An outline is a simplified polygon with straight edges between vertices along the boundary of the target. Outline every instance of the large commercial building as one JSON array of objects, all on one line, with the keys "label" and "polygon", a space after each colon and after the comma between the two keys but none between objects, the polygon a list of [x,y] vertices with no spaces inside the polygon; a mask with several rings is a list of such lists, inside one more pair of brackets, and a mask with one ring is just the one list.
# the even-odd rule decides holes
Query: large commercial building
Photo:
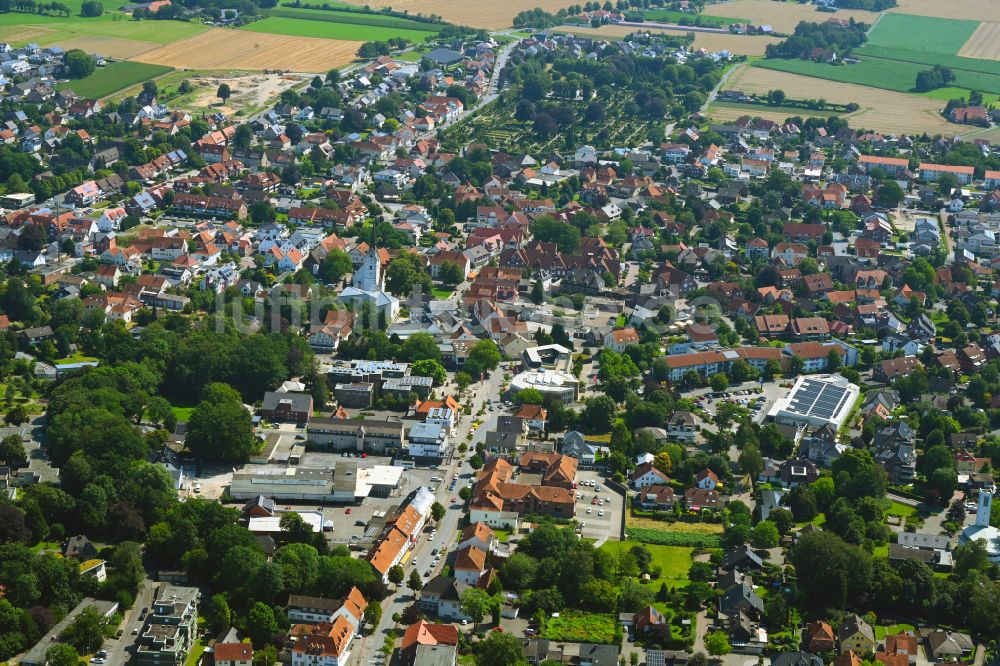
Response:
[{"label": "large commercial building", "polygon": [[779,423],[808,426],[817,428],[828,425],[837,430],[844,424],[860,394],[860,389],[842,376],[836,374],[804,376],[798,378],[787,396],[776,401],[767,415]]},{"label": "large commercial building", "polygon": [[384,421],[365,419],[342,419],[321,417],[312,419],[307,428],[307,437],[310,442],[340,451],[345,450],[383,454],[388,451],[401,449],[403,444],[403,424],[399,421]]},{"label": "large commercial building", "polygon": [[519,374],[512,378],[510,385],[510,394],[515,395],[523,389],[537,389],[543,396],[555,398],[565,403],[572,403],[579,398],[580,382],[575,376],[566,372],[551,370],[531,370]]},{"label": "large commercial building", "polygon": [[261,496],[278,501],[299,501],[309,503],[356,503],[371,495],[384,497],[389,496],[400,484],[403,468],[383,465],[376,465],[359,469],[357,461],[338,461],[333,469],[313,469],[296,466],[280,469],[262,469],[258,466],[249,466],[234,474],[230,486],[230,494],[234,499],[247,500]]},{"label": "large commercial building", "polygon": [[200,597],[199,588],[168,585],[160,590],[160,595],[153,603],[135,649],[135,662],[139,664],[180,666],[185,663],[189,651],[197,636],[198,605]]},{"label": "large commercial building", "polygon": [[763,370],[769,361],[781,362],[781,350],[769,347],[744,347],[737,349],[710,350],[683,354],[666,356],[665,360],[669,369],[669,380],[674,381],[681,380],[687,372],[694,371],[703,377],[707,377],[719,373],[726,373],[734,362],[742,359],[758,370]]}]

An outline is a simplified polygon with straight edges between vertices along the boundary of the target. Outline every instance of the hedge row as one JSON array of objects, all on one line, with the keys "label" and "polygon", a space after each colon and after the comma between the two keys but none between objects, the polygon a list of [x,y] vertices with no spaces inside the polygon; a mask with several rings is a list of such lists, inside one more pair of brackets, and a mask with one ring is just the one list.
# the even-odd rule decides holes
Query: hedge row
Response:
[{"label": "hedge row", "polygon": [[657,545],[680,546],[702,548],[718,548],[722,545],[719,535],[671,531],[666,531],[648,528],[627,528],[626,533],[628,540]]}]

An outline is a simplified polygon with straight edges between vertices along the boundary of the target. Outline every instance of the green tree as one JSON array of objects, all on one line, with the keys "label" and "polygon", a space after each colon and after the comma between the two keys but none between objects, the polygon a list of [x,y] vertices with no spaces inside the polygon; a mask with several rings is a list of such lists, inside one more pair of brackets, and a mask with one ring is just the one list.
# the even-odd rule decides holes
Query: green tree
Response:
[{"label": "green tree", "polygon": [[95,651],[103,644],[106,621],[94,607],[86,607],[60,635],[60,640],[76,648],[78,652],[85,654]]},{"label": "green tree", "polygon": [[406,576],[402,566],[397,564],[390,568],[388,575],[389,582],[397,586],[401,584]]},{"label": "green tree", "polygon": [[0,462],[8,466],[21,466],[26,460],[26,454],[23,441],[20,435],[15,433],[7,436],[0,440]]},{"label": "green tree", "polygon": [[224,594],[216,594],[211,597],[205,617],[208,622],[212,632],[217,634],[228,629],[232,624],[232,613],[226,598]]},{"label": "green tree", "polygon": [[216,96],[220,99],[223,104],[225,104],[232,94],[232,91],[229,85],[225,83],[219,85],[217,91]]},{"label": "green tree", "polygon": [[415,364],[421,361],[432,360],[436,362],[440,362],[441,354],[435,338],[431,334],[424,332],[418,332],[408,337],[401,347],[398,355],[401,360],[411,362]]},{"label": "green tree", "polygon": [[431,510],[431,514],[432,518],[435,522],[439,522],[445,515],[446,510],[444,506],[439,502],[435,501],[432,505]]},{"label": "green tree", "polygon": [[246,623],[247,634],[255,646],[259,648],[270,642],[272,638],[280,629],[272,608],[261,602],[256,602],[251,608],[247,616]]},{"label": "green tree", "polygon": [[887,180],[880,185],[876,191],[876,201],[881,205],[890,208],[896,208],[902,200],[905,194],[899,184],[894,180]]},{"label": "green tree", "polygon": [[408,253],[404,253],[391,262],[385,272],[385,285],[387,290],[397,296],[409,296],[413,290],[415,286],[419,286],[423,294],[430,294],[433,287],[432,280],[419,255]]},{"label": "green tree", "polygon": [[420,574],[415,568],[411,572],[407,582],[407,587],[415,593],[419,592],[423,587],[423,583]]},{"label": "green tree", "polygon": [[754,527],[752,540],[755,547],[768,549],[776,547],[780,540],[780,535],[777,526],[771,520],[763,520]]},{"label": "green tree", "polygon": [[73,49],[65,53],[64,60],[64,65],[67,71],[69,78],[78,79],[88,76],[94,72],[96,64],[94,58],[83,51],[79,49]]},{"label": "green tree", "polygon": [[342,250],[334,248],[322,260],[318,269],[318,275],[323,282],[327,284],[334,284],[339,283],[343,276],[351,272],[353,267],[350,257]]},{"label": "green tree", "polygon": [[78,666],[80,663],[80,656],[76,649],[71,646],[64,643],[57,643],[50,646],[46,652],[46,663],[50,666]]},{"label": "green tree", "polygon": [[882,469],[878,467],[867,449],[850,448],[833,462],[831,468],[837,496],[858,500],[863,497],[871,497],[880,498],[885,495],[887,484],[886,476]]},{"label": "green tree", "polygon": [[462,613],[472,618],[475,625],[477,625],[482,622],[491,609],[494,602],[485,591],[475,588],[466,589],[461,595],[460,600],[460,606]]},{"label": "green tree", "polygon": [[490,631],[486,639],[478,645],[475,658],[475,666],[524,666],[526,662],[523,656],[523,649],[519,639],[509,632]]},{"label": "green tree", "polygon": [[498,347],[492,340],[485,339],[478,341],[470,350],[465,365],[466,371],[474,376],[479,374],[493,371],[499,366],[502,356]]},{"label": "green tree", "polygon": [[246,462],[255,447],[252,420],[249,413],[244,407],[241,396],[228,385],[216,383],[207,385],[202,394],[202,400],[193,411],[187,425],[187,433],[186,444],[197,459],[203,461]]},{"label": "green tree", "polygon": [[617,406],[612,398],[602,395],[598,395],[587,400],[585,408],[581,415],[581,425],[594,433],[605,433],[611,430],[616,414]]},{"label": "green tree", "polygon": [[411,366],[411,374],[417,376],[432,377],[434,386],[442,386],[447,380],[447,373],[444,367],[436,360],[427,358],[423,358],[413,362]]},{"label": "green tree", "polygon": [[720,392],[725,391],[728,387],[729,381],[726,375],[718,372],[709,379],[709,384],[713,391]]},{"label": "green tree", "polygon": [[544,396],[538,389],[530,388],[522,389],[515,395],[515,401],[519,404],[524,404],[541,405],[544,401]]},{"label": "green tree", "polygon": [[705,636],[705,646],[711,656],[720,656],[729,654],[732,650],[727,634],[723,631],[713,631]]}]

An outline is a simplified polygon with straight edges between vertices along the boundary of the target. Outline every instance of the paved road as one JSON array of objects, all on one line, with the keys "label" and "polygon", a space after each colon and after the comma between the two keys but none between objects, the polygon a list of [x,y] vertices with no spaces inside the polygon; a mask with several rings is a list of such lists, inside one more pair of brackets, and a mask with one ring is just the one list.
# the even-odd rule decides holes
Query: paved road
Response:
[{"label": "paved road", "polygon": [[[471,484],[473,471],[467,462],[474,449],[474,445],[483,440],[494,417],[486,417],[483,424],[476,432],[465,456],[456,455],[447,466],[435,493],[437,500],[446,507],[446,514],[438,526],[436,539],[432,542],[426,534],[421,536],[404,566],[407,581],[412,570],[417,570],[425,582],[430,578],[422,576],[431,566],[432,556],[431,551],[447,545],[450,549],[455,545],[453,540],[462,516],[462,501],[451,502],[452,497],[458,498],[458,489]],[[396,625],[391,616],[401,612],[414,601],[414,595],[403,583],[399,589],[382,601],[382,619],[378,627],[364,637],[354,649],[356,655],[352,664],[383,664],[384,660],[379,652],[384,643],[386,633]],[[498,397],[503,381],[502,368],[493,372],[488,380],[470,387],[470,396],[462,402],[472,405],[474,410],[478,410],[479,405],[489,399]],[[474,414],[463,416],[456,430],[455,443],[465,442],[475,417]],[[457,474],[459,479],[454,492],[448,489],[451,480]],[[438,573],[446,558],[442,559],[431,575]]]},{"label": "paved road", "polygon": [[130,655],[127,651],[136,640],[138,636],[132,634],[132,630],[141,631],[144,621],[139,620],[142,609],[151,607],[157,590],[160,584],[147,578],[143,582],[137,595],[135,603],[132,608],[124,611],[123,616],[123,621],[120,627],[122,634],[121,639],[111,639],[105,642],[104,649],[108,651],[107,664],[112,665],[119,665],[128,663]]}]

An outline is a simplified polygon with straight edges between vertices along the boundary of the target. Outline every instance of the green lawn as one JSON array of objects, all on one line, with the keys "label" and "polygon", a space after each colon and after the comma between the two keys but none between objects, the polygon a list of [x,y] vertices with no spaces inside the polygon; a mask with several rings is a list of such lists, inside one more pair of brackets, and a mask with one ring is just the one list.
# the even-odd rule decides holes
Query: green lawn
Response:
[{"label": "green lawn", "polygon": [[54,361],[55,364],[60,364],[75,363],[99,361],[96,357],[87,356],[81,352],[77,352],[67,357]]},{"label": "green lawn", "polygon": [[432,294],[436,300],[447,300],[454,292],[454,288],[440,287],[433,287],[432,290]]},{"label": "green lawn", "polygon": [[194,643],[185,663],[185,666],[197,666],[204,651],[205,647],[201,640],[199,639]]},{"label": "green lawn", "polygon": [[421,42],[435,32],[367,25],[360,25],[338,22],[276,17],[270,17],[244,26],[244,30],[274,34],[342,40],[363,41],[385,41],[391,38],[401,38],[414,42]]},{"label": "green lawn", "polygon": [[579,642],[589,642],[601,644],[613,644],[616,639],[617,624],[613,616],[587,613],[580,611],[569,610],[562,613],[556,618],[548,618],[545,622],[545,628],[542,634],[543,638],[556,641]]},{"label": "green lawn", "polygon": [[909,624],[895,624],[886,626],[877,625],[874,627],[877,640],[881,641],[888,635],[894,635],[906,631],[914,631],[914,626]]},{"label": "green lawn", "polygon": [[187,422],[190,418],[195,408],[193,407],[187,407],[171,406],[171,410],[179,422]]},{"label": "green lawn", "polygon": [[895,13],[885,13],[869,33],[866,45],[896,48],[911,49],[918,44],[921,51],[944,54],[955,55],[979,26],[979,22],[971,20],[960,20]]},{"label": "green lawn", "polygon": [[79,95],[89,98],[101,98],[128,87],[149,79],[155,78],[172,71],[171,67],[135,62],[123,61],[116,62],[96,70],[90,76],[80,79],[70,81],[59,84],[57,88],[70,88]]},{"label": "green lawn", "polygon": [[676,587],[685,587],[689,582],[687,577],[693,561],[692,556],[693,548],[680,546],[670,546],[650,544],[641,544],[631,541],[607,541],[601,546],[601,550],[616,554],[623,551],[627,551],[636,545],[644,545],[652,555],[651,566],[661,568],[661,577],[650,582],[658,587],[661,582],[667,582]]},{"label": "green lawn", "polygon": [[61,552],[61,544],[56,541],[48,542],[42,541],[37,544],[31,547],[31,550],[36,553],[40,552],[44,550],[49,551]]},{"label": "green lawn", "polygon": [[504,543],[508,541],[510,535],[510,531],[506,530],[497,529],[493,529],[494,534],[495,534],[499,541]]},{"label": "green lawn", "polygon": [[899,516],[904,518],[916,515],[918,511],[916,507],[898,502],[899,501],[892,501],[890,507],[887,512],[887,515]]},{"label": "green lawn", "polygon": [[419,62],[423,57],[423,53],[418,51],[408,51],[393,57],[394,59],[403,61],[412,62]]}]

